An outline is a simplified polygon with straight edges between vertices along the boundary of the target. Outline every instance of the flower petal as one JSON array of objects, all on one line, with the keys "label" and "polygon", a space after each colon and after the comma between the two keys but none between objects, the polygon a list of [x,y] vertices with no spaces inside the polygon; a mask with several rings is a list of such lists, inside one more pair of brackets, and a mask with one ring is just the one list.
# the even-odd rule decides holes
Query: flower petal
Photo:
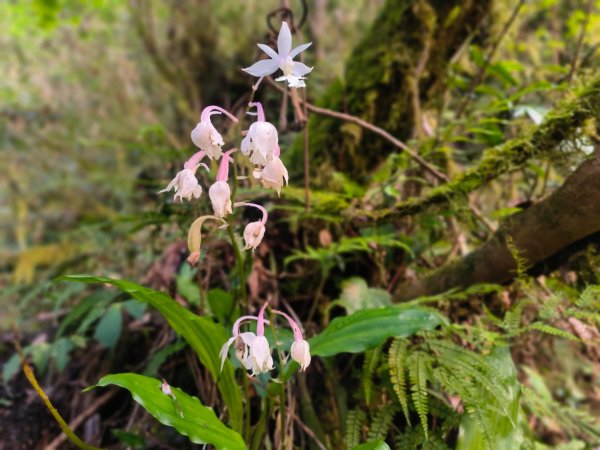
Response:
[{"label": "flower petal", "polygon": [[288,25],[286,22],[282,22],[282,25],[279,33],[277,42],[278,52],[280,58],[286,58],[289,54],[291,50],[292,38],[290,30]]},{"label": "flower petal", "polygon": [[289,53],[289,57],[293,59],[296,56],[305,50],[309,48],[312,44],[312,42],[308,42],[310,43],[303,44],[295,48]]},{"label": "flower petal", "polygon": [[279,58],[277,52],[267,45],[258,43],[260,44],[257,44],[259,48],[265,52],[269,57],[275,60],[278,60]]},{"label": "flower petal", "polygon": [[272,59],[265,59],[257,62],[251,66],[247,68],[241,69],[253,76],[257,77],[261,77],[269,75],[277,71],[278,67],[278,62]]},{"label": "flower petal", "polygon": [[236,336],[233,336],[223,345],[220,351],[221,362],[221,366],[220,370],[222,371],[223,366],[228,354],[229,347],[232,345],[236,338]]},{"label": "flower petal", "polygon": [[301,77],[312,71],[314,69],[311,67],[309,67],[304,64],[300,62],[294,62],[294,67],[292,73],[292,75],[299,77]]}]

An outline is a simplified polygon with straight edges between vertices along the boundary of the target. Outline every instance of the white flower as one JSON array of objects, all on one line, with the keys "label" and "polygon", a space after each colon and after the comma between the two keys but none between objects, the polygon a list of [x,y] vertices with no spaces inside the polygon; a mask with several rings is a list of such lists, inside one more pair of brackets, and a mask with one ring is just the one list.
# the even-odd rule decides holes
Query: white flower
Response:
[{"label": "white flower", "polygon": [[242,141],[241,146],[242,153],[248,157],[251,153],[250,161],[256,165],[266,166],[273,156],[273,154],[279,148],[278,143],[278,133],[276,128],[271,123],[259,120],[251,125],[246,136]]},{"label": "white flower", "polygon": [[255,222],[251,222],[246,225],[243,235],[245,243],[245,249],[250,249],[255,250],[257,246],[261,243],[265,233],[265,227],[261,220]]},{"label": "white flower", "polygon": [[227,215],[232,213],[231,193],[230,188],[226,181],[216,181],[209,189],[209,195],[213,208],[215,216],[219,218],[223,218]]},{"label": "white flower", "polygon": [[280,196],[280,191],[284,183],[287,185],[288,181],[288,172],[279,157],[273,155],[273,159],[264,167],[262,171],[256,171],[253,173],[254,177],[260,180],[265,188],[274,188]]},{"label": "white flower", "polygon": [[174,198],[175,202],[179,196],[180,201],[183,201],[183,199],[190,200],[193,198],[199,198],[202,192],[202,188],[199,184],[197,179],[195,173],[199,165],[198,165],[193,169],[184,169],[178,173],[165,189],[158,192],[159,193],[167,192],[174,188],[175,193]]},{"label": "white flower", "polygon": [[251,367],[254,375],[267,372],[273,368],[273,359],[271,355],[271,350],[268,341],[264,335],[259,335],[254,338],[250,346],[250,357]]},{"label": "white flower", "polygon": [[202,121],[198,123],[191,133],[191,138],[194,144],[207,153],[205,154],[211,159],[219,159],[223,153],[221,148],[224,144],[222,136],[215,128],[210,121]]},{"label": "white flower", "polygon": [[224,144],[223,138],[211,123],[210,117],[215,114],[219,114],[223,113],[229,117],[233,122],[238,122],[237,118],[222,108],[212,105],[205,108],[204,109],[201,114],[201,120],[191,132],[191,138],[194,144],[206,153],[206,155],[211,159],[219,159],[223,153],[221,148]]},{"label": "white flower", "polygon": [[287,22],[283,22],[278,36],[277,45],[278,51],[276,52],[268,46],[264,44],[256,44],[271,58],[259,61],[247,68],[241,69],[251,75],[257,77],[262,77],[270,75],[274,73],[280,68],[284,75],[276,79],[278,81],[288,81],[289,87],[305,87],[304,75],[308,74],[313,69],[300,62],[294,61],[292,59],[309,47],[312,43],[303,44],[297,47],[292,50],[292,36]]},{"label": "white flower", "polygon": [[221,363],[221,371],[227,356],[229,348],[235,341],[235,352],[237,359],[241,362],[243,367],[247,370],[251,370],[251,364],[250,360],[249,347],[257,336],[252,332],[243,332],[245,333],[234,334],[222,347],[220,351]]},{"label": "white flower", "polygon": [[306,340],[302,339],[303,340],[296,340],[292,343],[291,350],[291,355],[292,359],[300,364],[302,370],[306,370],[311,361],[310,349],[309,344]]}]

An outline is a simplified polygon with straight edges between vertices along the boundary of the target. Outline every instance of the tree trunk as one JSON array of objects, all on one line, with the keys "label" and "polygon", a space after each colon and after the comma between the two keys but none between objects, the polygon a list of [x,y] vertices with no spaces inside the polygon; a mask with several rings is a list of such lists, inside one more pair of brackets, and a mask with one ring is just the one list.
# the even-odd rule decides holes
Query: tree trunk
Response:
[{"label": "tree trunk", "polygon": [[565,248],[595,233],[600,232],[600,145],[596,145],[594,154],[569,176],[561,188],[545,199],[529,208],[510,217],[489,241],[465,257],[439,269],[422,279],[404,284],[397,289],[395,297],[399,300],[406,300],[426,295],[434,295],[456,288],[464,288],[479,283],[504,283],[515,277],[517,269],[515,257],[523,259],[529,267],[539,264]]}]

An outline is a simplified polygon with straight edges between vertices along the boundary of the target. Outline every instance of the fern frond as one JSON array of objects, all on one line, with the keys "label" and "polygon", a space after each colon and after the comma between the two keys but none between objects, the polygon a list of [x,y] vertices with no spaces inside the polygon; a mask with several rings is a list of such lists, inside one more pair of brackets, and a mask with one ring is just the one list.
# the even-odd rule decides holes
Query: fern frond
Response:
[{"label": "fern frond", "polygon": [[366,416],[365,412],[359,409],[355,409],[348,412],[345,423],[345,431],[344,442],[346,449],[352,449],[360,444],[362,436],[362,428],[366,421]]},{"label": "fern frond", "polygon": [[408,408],[408,397],[406,389],[406,367],[405,363],[408,353],[408,340],[404,339],[395,339],[390,348],[388,355],[388,361],[390,377],[396,394],[407,422],[411,426]]},{"label": "fern frond", "polygon": [[427,383],[428,379],[427,375],[426,354],[420,351],[412,353],[408,367],[409,377],[411,384],[412,397],[414,405],[419,417],[426,439],[428,438],[428,423],[427,419],[428,411]]},{"label": "fern frond", "polygon": [[516,245],[511,235],[507,235],[505,241],[506,245],[514,260],[516,265],[516,278],[523,281],[527,278],[527,270],[531,267],[531,263],[523,256],[521,251]]},{"label": "fern frond", "polygon": [[521,322],[524,308],[530,303],[526,300],[520,300],[513,306],[507,311],[502,322],[502,326],[508,335],[515,335],[519,333],[521,328]]},{"label": "fern frond", "polygon": [[559,310],[558,306],[562,303],[563,299],[558,295],[554,295],[549,298],[543,301],[540,307],[539,314],[540,318],[547,320],[556,319],[559,315]]},{"label": "fern frond", "polygon": [[396,408],[392,405],[387,405],[376,413],[369,427],[368,437],[368,441],[374,441],[380,439],[384,439],[387,435],[394,416],[396,412]]},{"label": "fern frond", "polygon": [[380,361],[382,351],[382,347],[381,345],[371,350],[366,352],[364,361],[363,366],[361,379],[364,391],[366,403],[370,404],[371,395],[372,389],[372,377]]},{"label": "fern frond", "polygon": [[581,293],[575,304],[577,306],[580,308],[593,310],[596,309],[596,310],[600,308],[600,285],[590,285]]},{"label": "fern frond", "polygon": [[548,334],[576,341],[580,341],[580,339],[574,335],[566,331],[549,325],[541,322],[534,322],[528,326],[529,329],[533,329]]}]

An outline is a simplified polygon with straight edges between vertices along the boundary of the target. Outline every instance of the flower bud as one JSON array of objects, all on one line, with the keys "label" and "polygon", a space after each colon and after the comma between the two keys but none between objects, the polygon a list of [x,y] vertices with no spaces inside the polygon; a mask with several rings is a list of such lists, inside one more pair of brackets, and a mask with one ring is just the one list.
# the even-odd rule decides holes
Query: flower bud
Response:
[{"label": "flower bud", "polygon": [[250,359],[253,375],[267,372],[273,368],[273,359],[271,355],[271,350],[268,341],[264,335],[260,335],[255,337],[250,347]]},{"label": "flower bud", "polygon": [[299,363],[303,372],[307,368],[311,361],[310,349],[309,344],[306,340],[302,339],[303,340],[296,340],[292,343],[291,350],[291,356],[293,360]]},{"label": "flower bud", "polygon": [[255,250],[257,246],[261,243],[265,233],[265,227],[261,221],[257,221],[255,222],[251,222],[246,225],[243,235],[245,243],[245,249],[250,249]]},{"label": "flower bud", "polygon": [[211,200],[214,211],[216,217],[221,218],[225,217],[227,215],[232,213],[231,193],[229,185],[224,181],[216,181],[209,189],[209,196]]}]

